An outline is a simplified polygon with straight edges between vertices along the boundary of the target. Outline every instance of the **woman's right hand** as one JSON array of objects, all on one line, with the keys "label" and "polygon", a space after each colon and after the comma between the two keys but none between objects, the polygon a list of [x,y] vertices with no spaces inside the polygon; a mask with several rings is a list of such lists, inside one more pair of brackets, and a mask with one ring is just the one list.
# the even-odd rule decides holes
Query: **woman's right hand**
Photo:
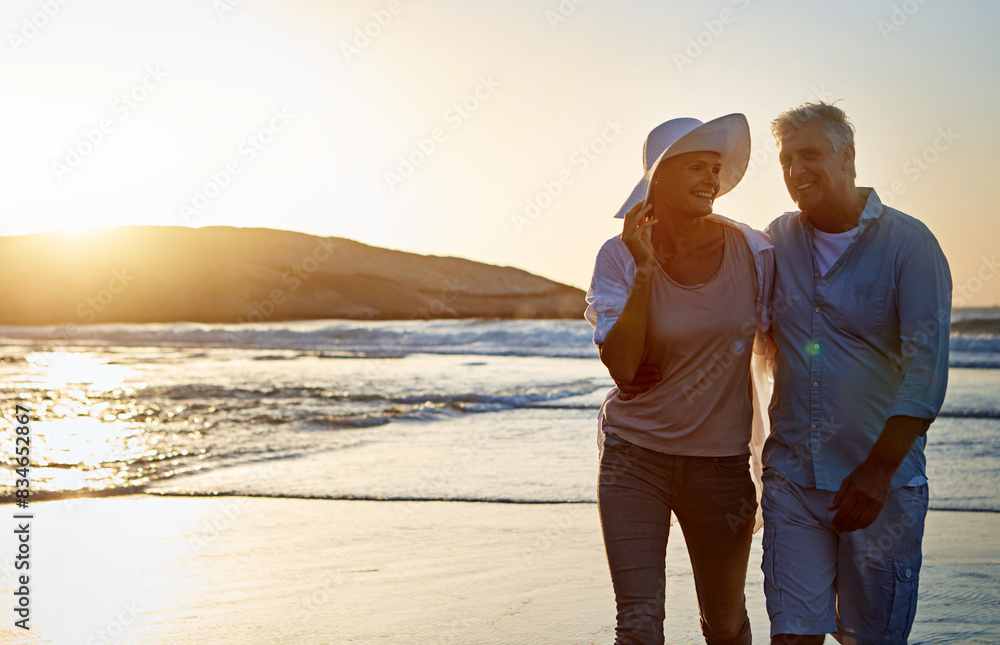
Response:
[{"label": "woman's right hand", "polygon": [[657,222],[652,213],[652,205],[640,203],[629,210],[625,216],[623,230],[621,237],[636,263],[637,267],[648,267],[655,261],[655,251],[651,239],[651,228]]}]

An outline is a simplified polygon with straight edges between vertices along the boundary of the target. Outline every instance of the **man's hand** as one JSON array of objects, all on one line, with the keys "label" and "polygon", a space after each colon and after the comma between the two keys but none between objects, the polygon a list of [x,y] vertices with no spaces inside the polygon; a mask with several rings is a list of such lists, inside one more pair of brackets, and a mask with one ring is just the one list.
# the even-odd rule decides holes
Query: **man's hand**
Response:
[{"label": "man's hand", "polygon": [[837,510],[831,522],[832,527],[836,533],[846,533],[866,528],[876,520],[883,507],[890,492],[891,484],[895,469],[887,469],[866,461],[861,464],[844,480],[828,510]]},{"label": "man's hand", "polygon": [[837,510],[831,524],[835,532],[844,533],[866,528],[876,520],[890,492],[892,480],[897,470],[912,447],[918,436],[923,435],[932,420],[905,416],[893,416],[888,419],[882,433],[866,459],[844,480],[828,510]]},{"label": "man's hand", "polygon": [[632,381],[628,383],[616,383],[619,389],[618,398],[624,401],[631,400],[637,395],[647,391],[659,382],[661,378],[660,372],[657,366],[649,364],[640,364]]}]

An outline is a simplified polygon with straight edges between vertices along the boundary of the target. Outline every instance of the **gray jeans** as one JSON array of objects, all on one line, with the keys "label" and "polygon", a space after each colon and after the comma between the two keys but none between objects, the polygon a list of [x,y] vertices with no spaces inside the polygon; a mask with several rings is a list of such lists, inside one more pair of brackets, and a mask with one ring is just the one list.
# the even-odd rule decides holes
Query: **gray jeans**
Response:
[{"label": "gray jeans", "polygon": [[616,645],[656,645],[664,643],[663,626],[665,615],[665,556],[670,527],[670,515],[673,511],[683,532],[691,561],[703,634],[708,644],[751,644],[751,632],[745,604],[744,589],[757,500],[750,474],[747,456],[717,457],[694,457],[670,455],[643,448],[609,433],[602,448],[598,490],[598,502],[603,534],[617,605]]}]

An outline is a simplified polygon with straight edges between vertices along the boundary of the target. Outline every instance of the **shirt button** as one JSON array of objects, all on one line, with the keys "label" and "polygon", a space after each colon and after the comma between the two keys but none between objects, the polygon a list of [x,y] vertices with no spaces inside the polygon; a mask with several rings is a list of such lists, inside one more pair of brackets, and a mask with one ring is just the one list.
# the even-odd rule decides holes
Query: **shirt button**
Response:
[{"label": "shirt button", "polygon": [[813,350],[819,350],[820,347],[819,344],[813,344]]},{"label": "shirt button", "polygon": [[816,311],[814,312],[821,312],[821,308],[820,306],[816,306],[814,310]]},{"label": "shirt button", "polygon": [[812,387],[816,388],[819,387],[819,383],[818,381],[814,381],[813,383],[812,381]]},{"label": "shirt button", "polygon": [[817,428],[817,424],[811,424],[811,429],[815,429]]},{"label": "shirt button", "polygon": [[815,272],[814,275],[814,277],[819,278],[820,276],[821,275],[817,272]]},{"label": "shirt button", "polygon": [[905,576],[907,579],[911,579],[912,577],[912,570],[909,568],[908,567],[905,571]]}]

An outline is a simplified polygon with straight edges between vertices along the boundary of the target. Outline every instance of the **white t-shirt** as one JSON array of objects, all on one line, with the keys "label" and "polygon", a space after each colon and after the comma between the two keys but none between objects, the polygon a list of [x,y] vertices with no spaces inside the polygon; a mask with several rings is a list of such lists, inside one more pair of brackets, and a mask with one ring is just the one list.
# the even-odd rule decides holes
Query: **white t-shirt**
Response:
[{"label": "white t-shirt", "polygon": [[842,233],[827,233],[813,228],[813,248],[820,274],[824,276],[837,261],[855,238],[860,230],[860,226]]}]

